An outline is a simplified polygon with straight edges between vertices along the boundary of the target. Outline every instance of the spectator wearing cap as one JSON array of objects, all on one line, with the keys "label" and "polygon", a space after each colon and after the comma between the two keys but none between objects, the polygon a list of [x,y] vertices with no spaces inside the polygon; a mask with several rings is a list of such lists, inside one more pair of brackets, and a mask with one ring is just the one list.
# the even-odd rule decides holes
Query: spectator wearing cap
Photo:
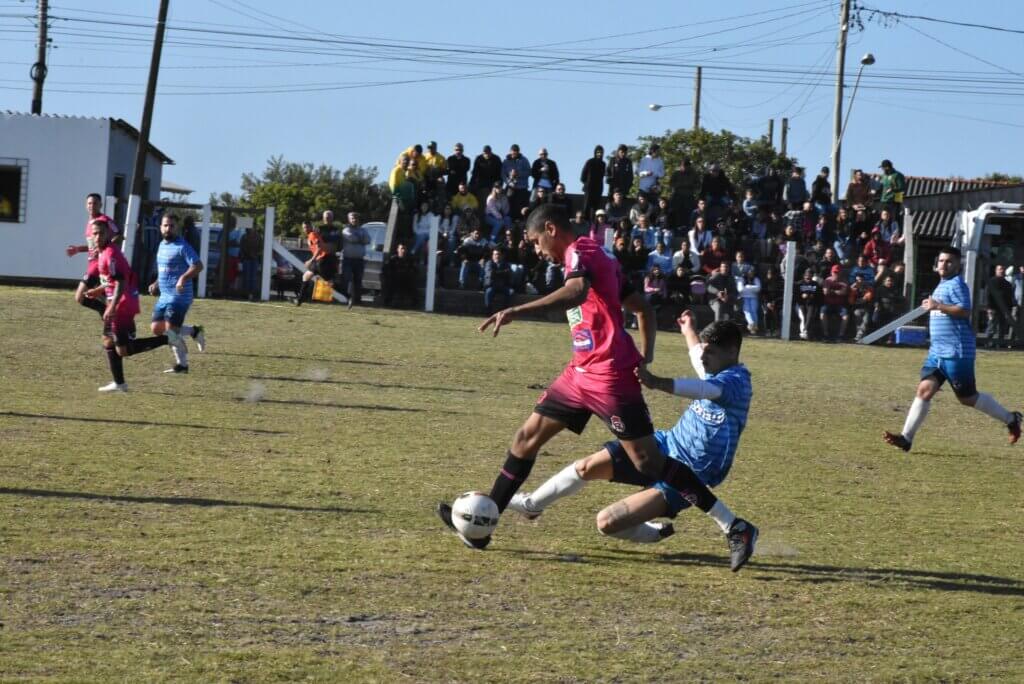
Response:
[{"label": "spectator wearing cap", "polygon": [[559,170],[556,162],[549,158],[549,154],[547,148],[542,147],[538,152],[537,160],[535,159],[530,170],[530,175],[533,180],[533,193],[535,195],[538,188],[544,188],[550,197],[559,181]]},{"label": "spectator wearing cap", "polygon": [[823,215],[833,213],[833,201],[831,184],[829,180],[830,169],[826,166],[823,166],[818,174],[812,182],[810,199],[815,205],[818,212]]},{"label": "spectator wearing cap", "polygon": [[879,164],[882,171],[880,195],[880,201],[884,208],[890,209],[895,217],[900,217],[907,185],[904,175],[895,169],[890,160],[885,159]]},{"label": "spectator wearing cap", "polygon": [[735,192],[731,182],[718,163],[712,163],[707,173],[702,180],[700,194],[709,206],[729,206],[736,198]]},{"label": "spectator wearing cap", "polygon": [[869,324],[873,317],[874,305],[874,288],[864,280],[863,274],[858,274],[853,282],[849,287],[849,303],[853,313],[854,322],[856,327],[855,340],[859,341],[867,334]]},{"label": "spectator wearing cap", "polygon": [[[822,294],[823,304],[820,311],[820,316],[822,332],[826,339],[833,341],[845,338],[847,328],[849,321],[849,310],[847,306],[849,302],[849,285],[841,277],[842,268],[837,265],[832,267],[830,277],[825,279],[822,285]],[[840,324],[837,337],[830,336],[831,325],[829,320],[834,317],[840,317]]]},{"label": "spectator wearing cap", "polygon": [[458,191],[460,184],[466,184],[467,190],[468,188],[470,165],[470,159],[464,155],[464,148],[462,142],[457,142],[454,146],[453,154],[449,156],[446,161],[447,172],[446,187],[446,193],[449,198],[453,197]]},{"label": "spectator wearing cap", "polygon": [[607,212],[603,209],[598,208],[595,212],[593,221],[590,226],[589,237],[601,246],[605,246],[606,242],[606,233],[612,227],[607,218]]},{"label": "spectator wearing cap", "polygon": [[647,154],[637,164],[637,175],[639,179],[639,196],[644,197],[653,204],[660,192],[660,181],[665,175],[664,161],[660,155],[660,147],[657,143],[653,143],[649,146]]},{"label": "spectator wearing cap", "polygon": [[430,141],[427,146],[427,149],[423,156],[425,163],[425,174],[428,181],[434,182],[442,180],[447,171],[447,162],[445,157],[437,152],[437,141]]},{"label": "spectator wearing cap", "polygon": [[484,206],[494,184],[502,182],[502,161],[493,153],[490,145],[484,145],[482,153],[476,156],[473,163],[469,191],[476,195],[480,207]]},{"label": "spectator wearing cap", "polygon": [[607,165],[606,176],[609,197],[613,196],[616,191],[620,192],[623,198],[627,197],[632,187],[634,177],[633,162],[628,156],[628,147],[621,143],[616,150],[615,155]]},{"label": "spectator wearing cap", "polygon": [[870,208],[873,203],[873,198],[870,184],[862,170],[856,169],[853,173],[853,178],[847,187],[845,199],[846,206],[855,209],[853,210]]},{"label": "spectator wearing cap", "polygon": [[604,180],[607,167],[604,157],[604,147],[598,144],[594,149],[593,156],[585,162],[581,172],[580,179],[584,201],[583,209],[589,219],[593,219],[597,210],[601,207]]},{"label": "spectator wearing cap", "polygon": [[803,167],[794,167],[789,178],[786,183],[783,192],[783,201],[788,204],[791,210],[800,210],[804,205],[804,203],[810,200],[803,174]]}]

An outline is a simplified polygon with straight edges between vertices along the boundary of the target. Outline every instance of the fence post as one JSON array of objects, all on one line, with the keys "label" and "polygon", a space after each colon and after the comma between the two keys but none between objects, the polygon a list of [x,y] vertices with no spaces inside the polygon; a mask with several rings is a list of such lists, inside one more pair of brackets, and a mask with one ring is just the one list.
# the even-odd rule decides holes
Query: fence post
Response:
[{"label": "fence post", "polygon": [[261,274],[261,301],[269,301],[270,297],[270,288],[272,264],[273,262],[272,256],[274,240],[275,206],[268,206],[265,210],[265,227],[263,245],[263,254]]},{"label": "fence post", "polygon": [[428,267],[426,283],[426,290],[424,304],[424,312],[434,312],[435,287],[437,272],[437,261],[439,226],[440,217],[433,213],[430,223],[429,236],[427,247],[428,251]]},{"label": "fence post", "polygon": [[782,315],[782,327],[780,336],[783,341],[790,341],[791,332],[793,303],[793,294],[795,278],[797,243],[793,241],[788,241],[784,263],[785,267],[784,284],[784,291]]},{"label": "fence post", "polygon": [[[202,215],[200,227],[200,260],[204,265],[204,269],[208,268],[209,250],[209,240],[211,228],[212,216],[212,206],[208,203],[202,207]],[[207,285],[208,271],[204,270],[199,277],[198,286],[198,296],[204,299],[207,295]]]}]

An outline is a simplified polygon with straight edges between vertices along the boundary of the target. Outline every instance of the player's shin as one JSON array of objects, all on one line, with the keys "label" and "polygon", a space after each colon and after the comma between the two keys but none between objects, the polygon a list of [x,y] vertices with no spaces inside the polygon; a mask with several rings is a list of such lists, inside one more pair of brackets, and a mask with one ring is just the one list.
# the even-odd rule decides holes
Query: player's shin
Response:
[{"label": "player's shin", "polygon": [[112,347],[105,350],[112,376],[114,382],[119,385],[125,385],[125,380],[123,366],[123,359],[118,353],[116,349]]},{"label": "player's shin", "polygon": [[159,335],[151,337],[131,340],[128,345],[127,356],[131,356],[136,354],[143,353],[164,345],[168,344],[168,338],[163,335]]},{"label": "player's shin", "polygon": [[657,543],[663,539],[662,525],[647,522],[628,528],[614,532],[606,532],[602,531],[602,534],[636,543]]},{"label": "player's shin", "polygon": [[999,421],[1004,425],[1010,423],[1013,419],[1012,413],[1006,409],[996,400],[990,395],[986,393],[979,393],[975,402],[974,408],[991,417]]},{"label": "player's shin", "polygon": [[902,435],[909,442],[913,442],[915,434],[923,424],[930,409],[930,400],[924,400],[919,397],[915,397],[909,410],[902,431]]},{"label": "player's shin", "polygon": [[499,512],[503,512],[513,496],[530,474],[534,463],[534,459],[523,459],[515,456],[508,450],[505,463],[498,475],[493,485],[489,496],[497,504]]},{"label": "player's shin", "polygon": [[665,467],[661,479],[678,491],[686,501],[696,506],[706,513],[710,514],[718,499],[702,481],[684,464],[673,459],[666,458]]}]

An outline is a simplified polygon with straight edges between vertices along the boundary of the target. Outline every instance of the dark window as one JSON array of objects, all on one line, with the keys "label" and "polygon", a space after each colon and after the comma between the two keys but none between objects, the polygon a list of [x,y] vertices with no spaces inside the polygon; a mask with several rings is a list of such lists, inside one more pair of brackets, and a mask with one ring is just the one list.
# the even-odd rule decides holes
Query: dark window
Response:
[{"label": "dark window", "polygon": [[123,199],[126,197],[125,192],[125,176],[119,174],[114,176],[113,181],[113,196],[119,199]]},{"label": "dark window", "polygon": [[27,184],[27,162],[21,160],[1,160],[0,165],[0,222],[23,222],[25,218],[25,192]]}]

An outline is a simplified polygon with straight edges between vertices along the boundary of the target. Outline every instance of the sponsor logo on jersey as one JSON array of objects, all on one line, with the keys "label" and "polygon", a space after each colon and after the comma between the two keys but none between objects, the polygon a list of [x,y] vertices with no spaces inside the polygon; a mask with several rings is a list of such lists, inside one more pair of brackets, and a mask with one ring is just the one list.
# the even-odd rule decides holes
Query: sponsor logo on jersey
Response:
[{"label": "sponsor logo on jersey", "polygon": [[612,415],[609,420],[612,430],[616,432],[625,432],[625,425],[623,420],[617,415]]},{"label": "sponsor logo on jersey", "polygon": [[579,329],[572,332],[572,340],[574,352],[579,352],[590,351],[594,349],[594,343],[592,331],[589,329]]},{"label": "sponsor logo on jersey", "polygon": [[716,424],[721,424],[725,422],[726,416],[724,409],[718,408],[713,408],[713,405],[710,406],[703,404],[701,400],[695,400],[689,407],[696,415],[707,423]]},{"label": "sponsor logo on jersey", "polygon": [[566,311],[566,314],[570,327],[574,327],[583,322],[583,316],[581,307],[577,306]]}]

